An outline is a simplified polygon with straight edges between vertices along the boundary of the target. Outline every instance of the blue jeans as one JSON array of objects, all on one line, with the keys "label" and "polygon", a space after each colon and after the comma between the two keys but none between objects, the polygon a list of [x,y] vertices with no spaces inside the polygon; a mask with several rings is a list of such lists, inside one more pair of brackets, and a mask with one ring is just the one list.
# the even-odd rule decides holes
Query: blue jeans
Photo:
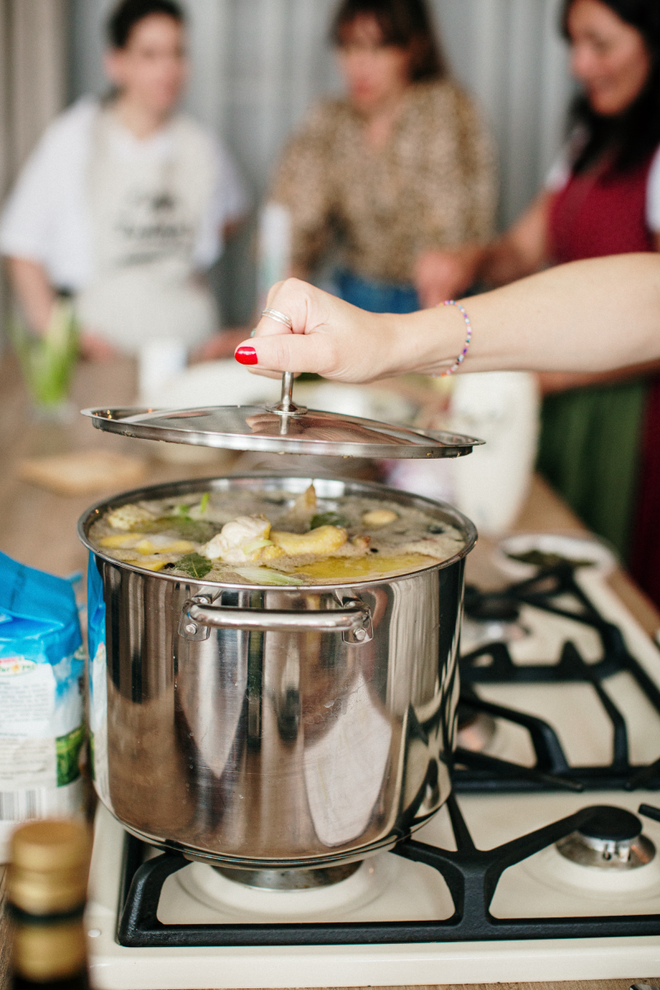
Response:
[{"label": "blue jeans", "polygon": [[366,279],[346,269],[335,272],[334,279],[340,298],[356,306],[368,311],[378,313],[407,313],[415,311],[421,308],[416,290],[412,285],[389,283]]}]

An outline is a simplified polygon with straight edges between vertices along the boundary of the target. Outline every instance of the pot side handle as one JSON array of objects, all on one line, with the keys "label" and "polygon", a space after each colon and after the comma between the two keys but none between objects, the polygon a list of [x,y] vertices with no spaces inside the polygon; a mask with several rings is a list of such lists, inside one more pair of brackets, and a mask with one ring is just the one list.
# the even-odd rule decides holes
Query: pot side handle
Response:
[{"label": "pot side handle", "polygon": [[210,628],[221,628],[248,631],[295,632],[341,632],[343,641],[359,646],[372,640],[373,634],[371,611],[366,604],[357,599],[350,599],[340,608],[328,610],[281,611],[253,608],[246,609],[233,606],[217,606],[210,604],[209,600],[201,597],[185,601],[179,623],[179,635],[188,640],[195,641],[205,640],[210,636]]}]

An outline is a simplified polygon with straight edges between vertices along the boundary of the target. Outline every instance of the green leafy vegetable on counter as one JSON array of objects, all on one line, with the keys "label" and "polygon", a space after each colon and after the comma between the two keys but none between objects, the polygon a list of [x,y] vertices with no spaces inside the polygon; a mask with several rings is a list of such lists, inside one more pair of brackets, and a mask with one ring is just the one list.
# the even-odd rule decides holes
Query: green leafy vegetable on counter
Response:
[{"label": "green leafy vegetable on counter", "polygon": [[78,354],[79,325],[70,302],[59,299],[54,305],[48,327],[43,335],[32,334],[18,320],[10,324],[10,333],[27,387],[35,403],[43,409],[53,409],[61,405],[67,398]]},{"label": "green leafy vegetable on counter", "polygon": [[193,578],[200,579],[206,576],[213,567],[212,561],[196,552],[193,552],[183,556],[176,564],[177,570],[182,571]]},{"label": "green leafy vegetable on counter", "polygon": [[312,518],[310,524],[310,529],[315,529],[327,525],[346,528],[348,527],[348,521],[344,516],[332,511],[316,514]]},{"label": "green leafy vegetable on counter", "polygon": [[537,549],[533,549],[519,554],[507,553],[508,558],[542,568],[550,568],[562,565],[567,564],[574,568],[581,567],[594,566],[595,561],[587,559],[579,559],[567,558],[557,553],[551,552],[544,552]]}]

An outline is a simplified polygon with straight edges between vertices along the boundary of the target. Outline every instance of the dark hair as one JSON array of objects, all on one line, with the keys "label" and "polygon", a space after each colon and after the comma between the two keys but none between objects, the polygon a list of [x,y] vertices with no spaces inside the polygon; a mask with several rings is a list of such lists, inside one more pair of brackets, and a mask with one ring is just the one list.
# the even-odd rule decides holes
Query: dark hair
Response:
[{"label": "dark hair", "polygon": [[150,15],[157,14],[168,16],[180,24],[185,23],[185,15],[183,9],[173,0],[123,0],[114,9],[107,22],[107,33],[110,46],[116,49],[124,49],[128,45],[132,31],[139,22]]},{"label": "dark hair", "polygon": [[348,29],[358,17],[365,16],[374,17],[381,31],[384,44],[409,49],[411,53],[410,78],[412,82],[444,78],[447,74],[446,63],[434,30],[432,19],[425,0],[342,0],[334,16],[330,32],[331,40],[338,46],[344,44]]},{"label": "dark hair", "polygon": [[[585,94],[578,96],[573,103],[569,116],[571,126],[580,125],[586,130],[587,141],[573,166],[575,173],[584,172],[605,154],[612,155],[612,167],[618,171],[625,171],[638,165],[660,145],[660,0],[599,0],[623,21],[637,30],[644,40],[650,59],[650,72],[643,89],[632,104],[617,116],[600,115],[591,107]],[[568,17],[575,0],[565,0],[561,24],[563,36],[570,41]]]}]

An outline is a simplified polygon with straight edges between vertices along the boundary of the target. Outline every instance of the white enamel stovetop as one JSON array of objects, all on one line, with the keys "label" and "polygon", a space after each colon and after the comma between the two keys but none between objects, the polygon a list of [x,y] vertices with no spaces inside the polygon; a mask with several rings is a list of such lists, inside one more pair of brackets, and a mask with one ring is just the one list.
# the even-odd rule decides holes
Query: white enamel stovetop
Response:
[{"label": "white enamel stovetop", "polygon": [[[94,985],[102,990],[310,987],[559,981],[654,977],[660,974],[660,938],[653,937],[314,947],[128,948],[117,945],[115,934],[123,829],[103,808],[97,818],[87,923]],[[227,880],[207,866],[194,862],[166,880],[158,916],[163,923],[388,920],[447,919],[453,910],[443,879],[431,868],[385,852],[364,862],[355,874],[330,889],[286,892],[255,890]],[[659,851],[650,864],[626,873],[595,870],[566,861],[554,848],[546,849],[504,873],[491,907],[496,917],[660,913],[660,824],[644,819],[644,831]],[[487,849],[592,804],[613,804],[636,812],[640,803],[660,805],[660,792],[608,792],[580,794],[462,795],[458,801],[477,846]],[[538,713],[558,729],[571,763],[607,763],[611,732],[587,685],[479,687],[479,693],[492,700]],[[618,674],[605,683],[628,720],[632,763],[650,762],[660,756],[660,721],[626,674]],[[599,610],[623,630],[628,647],[660,686],[660,652],[598,575],[582,569],[578,578]],[[576,635],[576,625],[562,618],[545,618],[539,630],[531,613],[522,612],[522,625],[534,625],[535,635],[512,645],[513,658],[525,662],[556,656],[564,638],[576,640],[587,658],[596,647],[589,629]],[[496,734],[490,754],[529,763],[529,745],[522,731],[508,725]],[[454,848],[447,813],[443,810],[414,837],[428,843]]]}]

